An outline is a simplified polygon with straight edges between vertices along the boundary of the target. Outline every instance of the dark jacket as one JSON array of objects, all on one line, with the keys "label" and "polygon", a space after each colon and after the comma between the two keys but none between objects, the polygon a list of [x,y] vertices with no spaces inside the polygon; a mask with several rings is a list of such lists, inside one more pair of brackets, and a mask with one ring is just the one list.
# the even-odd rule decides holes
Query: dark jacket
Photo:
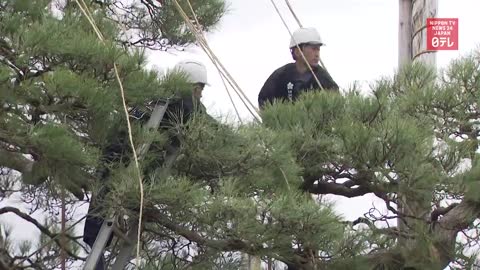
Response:
[{"label": "dark jacket", "polygon": [[[88,245],[93,246],[95,240],[98,234],[104,219],[99,213],[104,210],[102,201],[109,191],[108,182],[111,170],[121,165],[126,166],[131,162],[132,151],[128,137],[128,132],[126,128],[126,121],[122,121],[117,128],[112,129],[109,139],[109,144],[103,149],[102,156],[102,166],[97,169],[97,174],[98,180],[104,184],[97,194],[94,195],[90,204],[85,223],[83,239]],[[206,113],[205,107],[199,102],[195,101],[190,97],[172,100],[160,124],[159,129],[165,131],[169,130],[180,123],[187,123],[195,112]],[[142,167],[145,174],[162,165],[163,161],[162,156],[171,149],[180,146],[180,141],[176,136],[175,132],[168,132],[169,145],[166,149],[161,145],[152,144],[148,150],[153,156],[157,156],[157,159],[148,162],[144,161]],[[155,106],[155,102],[149,102],[141,106],[135,107],[129,110],[130,121],[141,125],[142,126],[149,120],[151,112]],[[110,236],[108,244],[109,246],[112,239]]]},{"label": "dark jacket", "polygon": [[[264,84],[258,96],[259,107],[262,108],[267,102],[272,103],[276,100],[281,101],[295,101],[302,92],[309,91],[313,89],[317,90],[321,89],[312,73],[309,71],[304,74],[299,74],[294,63],[289,63],[275,70],[269,77]],[[317,67],[312,67],[318,79],[325,90],[339,91],[339,87],[326,70],[319,66]]]},{"label": "dark jacket", "polygon": [[[126,165],[130,163],[130,159],[133,155],[129,141],[126,121],[122,119],[118,126],[110,131],[109,142],[103,150],[102,155],[102,162],[106,164],[114,164],[119,165],[120,163]],[[200,112],[205,112],[206,111],[202,104],[195,101],[190,97],[171,100],[158,129],[161,130],[166,131],[179,124],[183,124],[187,122],[195,111]],[[134,107],[129,110],[129,119],[132,124],[140,125],[142,126],[147,123],[154,108],[156,106],[155,101],[151,101],[139,106]],[[179,147],[180,143],[174,134],[169,134],[169,144],[174,147]],[[99,176],[102,180],[109,176],[109,169],[103,171]],[[159,150],[154,142],[149,148],[149,152],[155,152]]]}]

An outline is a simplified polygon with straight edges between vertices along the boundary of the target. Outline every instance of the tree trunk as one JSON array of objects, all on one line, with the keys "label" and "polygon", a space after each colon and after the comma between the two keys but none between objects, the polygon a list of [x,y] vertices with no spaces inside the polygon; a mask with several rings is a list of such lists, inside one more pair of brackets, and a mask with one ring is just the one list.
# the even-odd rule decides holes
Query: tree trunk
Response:
[{"label": "tree trunk", "polygon": [[244,268],[241,270],[261,270],[261,261],[259,257],[248,255],[250,254],[244,254],[243,257],[244,264]]}]

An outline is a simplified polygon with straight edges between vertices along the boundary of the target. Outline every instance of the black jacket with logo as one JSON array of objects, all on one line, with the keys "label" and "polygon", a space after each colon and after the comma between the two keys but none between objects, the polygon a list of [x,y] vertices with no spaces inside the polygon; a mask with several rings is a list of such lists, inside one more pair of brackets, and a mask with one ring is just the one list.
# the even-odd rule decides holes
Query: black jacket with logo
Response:
[{"label": "black jacket with logo", "polygon": [[[309,91],[313,89],[321,89],[312,73],[309,71],[304,74],[299,74],[294,63],[289,63],[275,70],[269,77],[264,84],[258,96],[259,107],[261,108],[268,102],[272,104],[274,100],[285,101],[295,101],[301,92]],[[339,87],[326,70],[319,66],[312,68],[324,90],[339,91]]]}]

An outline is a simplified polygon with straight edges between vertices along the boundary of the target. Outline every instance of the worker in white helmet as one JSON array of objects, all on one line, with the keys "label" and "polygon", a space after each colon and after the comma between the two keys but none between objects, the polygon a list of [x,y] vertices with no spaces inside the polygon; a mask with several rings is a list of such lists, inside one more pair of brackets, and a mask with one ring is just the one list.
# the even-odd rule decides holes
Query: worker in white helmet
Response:
[{"label": "worker in white helmet", "polygon": [[[148,174],[165,165],[164,157],[176,152],[180,145],[180,141],[175,135],[168,132],[170,127],[183,123],[189,120],[194,112],[206,113],[206,110],[200,100],[205,86],[208,85],[207,76],[207,70],[204,64],[195,60],[184,60],[177,63],[172,71],[180,73],[184,75],[187,82],[191,84],[191,89],[187,94],[181,93],[175,98],[171,99],[161,123],[160,128],[169,134],[169,142],[167,146],[152,144],[149,149],[150,154],[159,158],[148,162],[144,161],[143,168],[144,174]],[[112,134],[109,145],[103,151],[102,159],[107,166],[97,169],[99,181],[106,182],[111,174],[110,170],[121,164],[127,165],[130,161],[132,153],[129,144],[127,131],[123,128],[118,130],[112,131]],[[102,225],[104,218],[97,213],[103,211],[101,202],[105,196],[109,191],[106,184],[90,203],[88,213],[85,222],[83,240],[92,248]],[[144,125],[148,121],[151,112],[157,101],[146,101],[143,107],[135,107],[129,110],[131,120]],[[106,269],[104,257],[102,256],[96,266],[95,270],[102,270]],[[107,245],[110,245],[111,239],[111,235]]]},{"label": "worker in white helmet", "polygon": [[[289,47],[294,63],[289,63],[279,68],[272,73],[266,81],[260,91],[258,97],[259,108],[263,108],[267,102],[272,103],[276,100],[285,100],[294,101],[301,93],[305,91],[322,89],[334,91],[339,91],[339,87],[326,70],[319,65],[320,55],[320,47],[324,45],[319,33],[315,28],[307,27],[296,29],[292,34]],[[317,78],[320,83],[322,85],[318,85]],[[310,69],[310,67],[313,71],[313,75]]]},{"label": "worker in white helmet", "polygon": [[174,70],[178,72],[183,73],[186,77],[187,82],[192,83],[192,97],[198,101],[201,99],[204,88],[208,84],[207,75],[207,70],[204,64],[199,61],[195,60],[187,59],[189,60],[183,60],[179,62],[175,65]]}]

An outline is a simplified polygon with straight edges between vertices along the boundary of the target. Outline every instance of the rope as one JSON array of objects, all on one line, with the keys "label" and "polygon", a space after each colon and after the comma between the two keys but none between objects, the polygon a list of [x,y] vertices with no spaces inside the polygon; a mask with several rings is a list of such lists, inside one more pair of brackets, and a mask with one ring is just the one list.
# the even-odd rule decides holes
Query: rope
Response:
[{"label": "rope", "polygon": [[240,98],[240,99],[247,109],[252,115],[257,122],[260,122],[260,120],[252,111],[246,103],[247,101],[250,106],[254,109],[257,114],[259,113],[258,109],[256,108],[241,89],[239,86],[217,57],[213,52],[207,42],[195,27],[192,23],[188,16],[180,5],[177,0],[173,0],[178,11],[184,20],[191,31],[199,42],[201,46],[214,64],[220,72],[224,72],[228,82],[232,87],[236,93]]},{"label": "rope", "polygon": [[[287,186],[290,191],[290,185],[287,177],[284,171],[281,167],[279,167],[280,171],[281,171]],[[191,11],[197,24],[200,25],[200,24],[197,19],[197,17],[191,5],[190,0],[187,0],[188,3]],[[197,33],[198,30],[193,27],[194,30],[197,37],[197,39],[199,35],[202,39],[201,42],[207,43],[203,35]],[[181,6],[178,5],[179,9],[181,10],[178,10],[182,12],[186,15],[183,11],[181,7]],[[190,22],[190,20],[186,20],[188,19],[188,16],[185,21]],[[262,138],[262,143],[266,144],[265,143]],[[178,4],[177,0],[173,0],[177,3]],[[219,69],[219,72],[223,75],[220,71]],[[207,44],[206,44],[207,46],[209,45]],[[212,60],[213,62],[213,59]],[[228,89],[227,90],[228,92]],[[233,101],[232,102],[233,104]],[[248,110],[248,107],[247,108]]]},{"label": "rope", "polygon": [[[233,107],[241,124],[243,124],[243,122],[238,111],[236,106],[234,102],[230,92],[227,86],[225,81],[225,77],[217,65],[215,65],[218,71],[223,84]],[[195,12],[189,0],[187,0],[187,2],[192,13],[194,17],[196,23],[199,27],[200,24],[197,17]],[[200,32],[201,35],[203,40],[206,40],[203,34],[203,33]]]},{"label": "rope", "polygon": [[[297,22],[299,26],[299,27],[303,27],[299,19],[293,9],[289,1],[290,0],[285,0],[286,3],[290,11]],[[320,56],[319,59],[319,60],[322,67],[328,72],[328,71],[321,58]]]},{"label": "rope", "polygon": [[299,19],[293,9],[289,1],[290,0],[285,0],[286,3],[290,11],[297,22],[299,26],[299,27],[303,27]]},{"label": "rope", "polygon": [[241,89],[233,78],[219,60],[213,52],[204,38],[195,27],[191,22],[187,15],[179,3],[175,0],[176,8],[180,13],[190,29],[195,35],[201,46],[209,57],[218,70],[223,74],[222,70],[219,69],[222,68],[225,73],[224,75],[227,80],[241,100],[245,106],[258,122],[260,120],[256,116],[250,109],[243,99],[242,94],[247,101],[256,111],[258,114],[258,111]]},{"label": "rope", "polygon": [[[280,166],[279,168],[281,171],[285,181],[288,188],[289,190],[290,188],[290,187],[288,179],[284,171]],[[193,28],[194,34],[198,37],[196,38],[200,37],[204,40],[200,40],[201,44],[203,42],[207,43],[206,42],[203,37],[204,36],[197,33],[198,30],[193,27],[190,28]],[[193,14],[197,24],[200,25],[197,19],[196,20],[196,15],[191,5],[189,0],[187,0],[188,3]],[[184,13],[181,15],[186,15],[181,7],[178,3],[177,0],[174,0],[177,5],[178,8],[180,13]],[[186,20],[189,24],[190,25],[191,23],[189,19],[188,21],[188,16],[184,16],[185,22]],[[262,138],[262,143],[266,144],[265,143]],[[209,45],[208,44],[204,44],[207,46]],[[209,53],[206,50],[207,54]],[[214,61],[214,59],[211,60]],[[208,47],[206,48],[209,49]]]},{"label": "rope", "polygon": [[[316,75],[311,66],[308,62],[305,56],[300,48],[298,44],[296,44],[296,46],[298,49],[302,57],[308,68],[312,74],[318,84],[323,91],[324,89]],[[285,20],[281,14],[277,6],[274,1],[275,0],[270,0],[276,11],[283,23],[290,35],[292,39],[294,39],[293,34],[289,28]]]},{"label": "rope", "polygon": [[[290,0],[285,0],[286,3],[289,9],[296,21],[299,26],[299,27],[303,27],[298,17],[294,11],[289,1]],[[271,1],[275,8],[276,12],[277,12],[288,31],[289,31],[291,38],[294,38],[286,23],[273,0],[271,0]],[[318,79],[311,68],[309,63],[307,62],[305,57],[303,53],[300,49],[298,45],[297,46],[304,60],[307,64],[315,78],[317,82],[320,86],[323,91],[323,88],[319,82]],[[313,260],[315,256],[313,253],[313,250],[310,250],[312,261],[314,264],[314,269],[317,269],[317,265]],[[320,63],[324,69],[328,72],[328,71],[320,57],[319,58]],[[280,168],[286,180],[288,185],[288,181],[286,178],[285,174],[281,168]]]},{"label": "rope", "polygon": [[221,76],[222,82],[223,83],[228,95],[234,109],[239,120],[242,125],[243,123],[243,122],[241,118],[238,110],[234,102],[230,92],[228,89],[227,84],[226,84],[224,76],[219,72]]},{"label": "rope", "polygon": [[[136,263],[136,267],[139,265],[140,255],[141,231],[144,199],[144,194],[142,178],[140,168],[136,151],[133,140],[131,124],[129,118],[128,109],[126,103],[123,85],[121,80],[116,62],[114,60],[114,71],[116,79],[119,85],[122,99],[122,102],[127,122],[128,134],[133,154],[140,187],[140,205],[138,226],[137,241]],[[92,26],[100,41],[105,44],[104,38],[101,32],[98,28],[84,0],[80,0],[82,4],[77,0],[75,0],[84,15]],[[83,3],[84,7],[81,7]]]}]

